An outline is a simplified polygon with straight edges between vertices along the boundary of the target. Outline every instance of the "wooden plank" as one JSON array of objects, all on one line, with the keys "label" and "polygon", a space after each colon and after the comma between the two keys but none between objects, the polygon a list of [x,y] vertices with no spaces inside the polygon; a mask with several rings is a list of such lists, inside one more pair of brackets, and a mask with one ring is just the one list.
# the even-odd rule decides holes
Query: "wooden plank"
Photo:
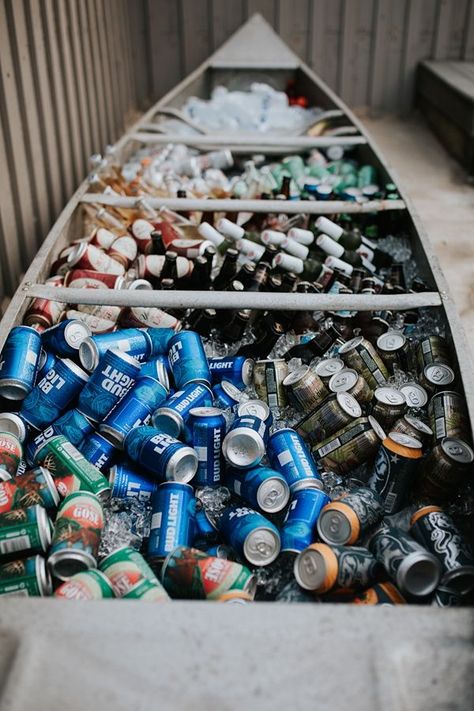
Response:
[{"label": "wooden plank", "polygon": [[448,46],[447,59],[459,60],[463,58],[464,39],[466,27],[469,20],[469,0],[457,0],[457,2],[452,4],[452,8],[450,22],[450,29],[448,41]]},{"label": "wooden plank", "polygon": [[[3,282],[3,293],[11,295],[14,291],[22,271],[21,242],[17,237],[22,227],[20,220],[20,215],[16,208],[15,201],[15,194],[16,188],[12,183],[12,176],[9,171],[3,169],[0,173],[0,236],[2,271],[5,271]],[[9,159],[7,153],[3,122],[4,122],[3,113],[0,105],[0,165],[9,166]],[[2,98],[1,85],[0,87],[0,102]],[[0,59],[4,48],[3,45],[0,52]]]},{"label": "wooden plank", "polygon": [[184,57],[181,42],[179,22],[180,5],[176,0],[162,0],[159,4],[153,0],[149,0],[147,5],[148,13],[148,23],[151,69],[152,98],[157,99],[163,95],[176,84],[184,75]]},{"label": "wooden plank", "polygon": [[135,95],[138,108],[146,108],[150,97],[151,89],[151,74],[152,70],[151,61],[151,50],[149,42],[147,8],[146,0],[127,0],[129,17],[133,29],[132,34],[131,51],[133,70],[133,80],[135,88]]},{"label": "wooden plank", "polygon": [[247,0],[247,17],[251,17],[255,13],[260,13],[272,26],[275,30],[277,28],[278,16],[277,8],[278,0]]},{"label": "wooden plank", "polygon": [[111,99],[109,99],[111,89],[110,84],[110,74],[108,71],[108,54],[104,47],[105,40],[102,25],[98,24],[103,20],[101,16],[99,17],[96,11],[96,0],[83,0],[87,3],[88,21],[91,40],[92,66],[97,88],[97,101],[95,109],[99,118],[100,126],[100,152],[102,152],[114,133],[114,113]]},{"label": "wooden plank", "polygon": [[469,0],[467,10],[464,35],[463,40],[462,53],[461,58],[468,61],[474,60],[474,0]]},{"label": "wooden plank", "polygon": [[352,107],[364,107],[368,104],[369,90],[369,76],[371,65],[371,33],[373,21],[374,0],[360,0],[356,4],[350,0],[344,0],[343,9],[341,69],[340,88],[341,98]]},{"label": "wooden plank", "polygon": [[184,73],[187,74],[195,68],[208,57],[212,50],[211,29],[211,22],[209,12],[209,5],[208,0],[179,0],[180,12],[181,43],[184,60]]},{"label": "wooden plank", "polygon": [[309,23],[310,4],[308,0],[290,0],[290,2],[279,2],[278,13],[279,17],[278,21],[279,33],[282,38],[295,53],[305,61],[309,60],[309,49],[311,45],[310,36],[311,23]]},{"label": "wooden plank", "polygon": [[333,90],[337,90],[339,73],[338,69],[340,58],[341,25],[342,9],[342,0],[314,0],[312,4],[312,14],[311,44],[309,54],[309,64],[318,74]]},{"label": "wooden plank", "polygon": [[[90,154],[99,152],[103,144],[101,133],[102,128],[99,116],[99,100],[96,74],[93,63],[93,49],[87,4],[85,2],[77,3],[72,0],[72,4],[79,14],[79,35],[86,94],[87,122],[91,132],[91,143]],[[104,121],[106,117],[102,117]]]},{"label": "wooden plank", "polygon": [[402,114],[408,113],[413,104],[417,66],[420,61],[430,56],[432,50],[433,36],[436,17],[436,7],[432,0],[409,0],[405,21],[405,42],[402,81],[401,100],[400,105]]},{"label": "wooden plank", "polygon": [[122,90],[120,78],[117,71],[118,60],[117,53],[116,18],[115,4],[107,1],[106,7],[104,0],[95,0],[97,21],[100,33],[99,47],[104,79],[106,111],[109,113],[108,132],[106,144],[112,144],[122,132],[121,122]]},{"label": "wooden plank", "polygon": [[449,42],[451,18],[452,10],[456,4],[449,1],[451,0],[437,0],[436,19],[434,31],[432,57],[437,60],[446,59],[449,52]]},{"label": "wooden plank", "polygon": [[390,110],[395,111],[398,107],[401,82],[404,23],[407,4],[406,0],[400,0],[396,4],[389,0],[377,0],[375,8],[372,65],[370,88],[369,103],[374,113]]},{"label": "wooden plank", "polygon": [[238,29],[245,19],[245,0],[210,0],[211,34],[213,51],[221,46],[226,39]]}]

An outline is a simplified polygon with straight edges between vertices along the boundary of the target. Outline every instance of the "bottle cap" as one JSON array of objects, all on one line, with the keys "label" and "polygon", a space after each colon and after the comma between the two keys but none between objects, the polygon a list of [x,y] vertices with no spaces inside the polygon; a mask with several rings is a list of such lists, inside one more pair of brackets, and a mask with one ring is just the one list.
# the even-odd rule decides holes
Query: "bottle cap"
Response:
[{"label": "bottle cap", "polygon": [[197,230],[201,237],[211,242],[214,246],[219,247],[224,241],[223,235],[207,222],[202,222],[199,226]]},{"label": "bottle cap", "polygon": [[299,243],[307,246],[313,243],[314,239],[314,234],[309,230],[294,227],[288,231],[287,236],[292,239]]},{"label": "bottle cap", "polygon": [[303,260],[297,257],[281,252],[275,256],[273,260],[273,267],[278,267],[287,271],[297,273],[295,274],[300,274],[303,272],[304,266]]},{"label": "bottle cap", "polygon": [[328,256],[325,261],[326,266],[332,269],[338,269],[350,276],[353,271],[353,266],[342,260],[334,256]]},{"label": "bottle cap", "polygon": [[309,250],[307,246],[301,244],[292,239],[287,237],[281,244],[282,248],[288,253],[301,259],[304,260],[308,257]]},{"label": "bottle cap", "polygon": [[316,220],[316,226],[319,230],[325,234],[330,236],[334,240],[338,241],[342,235],[344,231],[341,227],[334,222],[325,217],[321,216]]},{"label": "bottle cap", "polygon": [[322,234],[317,237],[316,242],[317,246],[328,254],[335,257],[339,258],[343,256],[344,252],[344,248],[331,238],[328,235]]},{"label": "bottle cap", "polygon": [[232,239],[237,240],[241,240],[245,234],[245,230],[241,227],[235,223],[225,218],[223,218],[218,221],[216,226],[219,232]]},{"label": "bottle cap", "polygon": [[265,244],[281,245],[285,241],[286,237],[284,233],[273,230],[264,230],[261,234],[260,240]]}]

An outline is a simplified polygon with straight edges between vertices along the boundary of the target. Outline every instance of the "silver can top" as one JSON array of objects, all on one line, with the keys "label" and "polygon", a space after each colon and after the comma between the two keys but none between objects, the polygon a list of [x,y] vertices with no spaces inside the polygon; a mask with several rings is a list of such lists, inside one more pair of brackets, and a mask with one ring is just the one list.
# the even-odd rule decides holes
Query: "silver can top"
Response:
[{"label": "silver can top", "polygon": [[172,455],[166,467],[166,479],[169,480],[181,483],[188,483],[195,475],[198,468],[198,456],[195,450],[190,447],[186,446],[181,448]]},{"label": "silver can top", "polygon": [[239,402],[241,398],[243,393],[231,382],[226,380],[222,380],[221,384],[222,390],[223,388],[224,393],[237,402]]},{"label": "silver can top", "polygon": [[259,506],[262,511],[270,513],[276,513],[282,510],[288,502],[290,494],[288,485],[281,477],[270,477],[262,482],[257,492],[257,501]]},{"label": "silver can top", "polygon": [[38,555],[35,558],[35,566],[36,574],[41,595],[44,596],[50,596],[53,590],[52,581],[49,572],[47,568],[45,559],[42,556]]},{"label": "silver can top", "polygon": [[354,418],[362,417],[362,410],[360,405],[354,397],[348,393],[344,392],[340,392],[336,394],[336,399],[339,405],[343,411]]},{"label": "silver can top", "polygon": [[383,351],[392,352],[398,351],[404,347],[406,343],[406,338],[402,332],[393,330],[385,333],[379,336],[377,340],[377,348]]},{"label": "silver can top", "polygon": [[368,415],[368,420],[372,428],[376,434],[382,441],[387,438],[386,437],[386,433],[385,432],[377,420],[372,415]]},{"label": "silver can top", "polygon": [[301,380],[305,378],[310,371],[310,367],[308,365],[304,365],[290,372],[283,380],[283,386],[290,386],[300,382]]},{"label": "silver can top", "polygon": [[347,516],[341,511],[331,508],[326,510],[323,509],[317,521],[317,528],[319,536],[325,543],[332,544],[338,544],[343,545],[349,541],[352,535],[352,531],[350,522]]},{"label": "silver can top", "polygon": [[88,337],[80,344],[79,351],[79,359],[82,366],[89,372],[93,371],[97,366],[99,359],[98,347],[92,337]]},{"label": "silver can top", "polygon": [[420,420],[409,415],[405,415],[404,418],[409,425],[423,434],[428,436],[432,436],[433,432],[431,428],[426,424]]},{"label": "silver can top", "polygon": [[408,382],[400,387],[400,391],[403,395],[409,407],[417,408],[421,408],[425,406],[428,400],[428,395],[425,389],[420,385],[414,382]]},{"label": "silver can top", "polygon": [[40,537],[41,544],[43,552],[46,552],[49,547],[51,543],[52,535],[52,525],[50,520],[47,514],[45,509],[40,505],[35,506],[36,510],[37,520]]},{"label": "silver can top", "polygon": [[278,556],[280,551],[281,545],[280,537],[277,531],[262,526],[251,531],[246,538],[243,547],[244,557],[252,564],[258,566],[263,566],[268,565],[274,561]]},{"label": "silver can top", "polygon": [[364,341],[364,336],[358,336],[341,345],[339,349],[339,354],[345,354],[356,348],[358,346]]},{"label": "silver can top", "polygon": [[356,370],[344,368],[335,373],[330,379],[328,385],[329,389],[333,392],[347,392],[355,386],[359,377],[359,375]]},{"label": "silver can top", "polygon": [[294,563],[294,575],[297,582],[304,590],[317,590],[322,586],[326,578],[327,572],[327,567],[326,562],[322,554],[317,550],[311,548],[307,548],[298,555]]},{"label": "silver can top", "polygon": [[344,368],[344,362],[339,358],[329,358],[319,361],[314,369],[317,375],[321,377],[329,377],[337,373]]},{"label": "silver can top", "polygon": [[22,444],[26,438],[27,431],[25,423],[17,414],[4,412],[6,413],[0,413],[0,432],[7,432],[17,437]]},{"label": "silver can top", "polygon": [[222,409],[214,407],[208,407],[200,407],[192,408],[188,413],[194,417],[209,417],[216,416],[224,414],[223,413]]},{"label": "silver can top", "polygon": [[270,414],[270,409],[267,403],[263,401],[258,399],[249,400],[239,404],[237,410],[238,416],[251,415],[255,416],[265,422],[269,418]]},{"label": "silver can top", "polygon": [[394,431],[389,433],[388,436],[392,441],[404,447],[412,449],[422,449],[422,443],[417,439],[406,434]]},{"label": "silver can top", "polygon": [[91,336],[91,330],[84,322],[77,320],[73,320],[65,326],[64,333],[64,337],[67,344],[73,349],[78,350],[82,342],[87,338]]},{"label": "silver can top", "polygon": [[374,398],[380,403],[388,405],[397,406],[401,406],[407,404],[404,396],[401,392],[394,388],[387,386],[383,386],[375,389],[374,394]]},{"label": "silver can top", "polygon": [[427,381],[437,386],[450,384],[454,381],[455,377],[453,369],[446,365],[441,363],[432,363],[424,367],[424,375]]},{"label": "silver can top", "polygon": [[244,362],[242,369],[242,380],[247,387],[252,381],[255,362],[252,358],[247,358]]},{"label": "silver can top", "polygon": [[265,445],[263,439],[258,433],[251,429],[246,427],[238,427],[229,432],[224,439],[222,446],[222,453],[227,462],[239,469],[250,467],[260,463],[265,453]]},{"label": "silver can top", "polygon": [[462,464],[469,464],[473,462],[474,458],[474,452],[468,444],[461,440],[456,438],[446,437],[441,442],[441,448],[448,458],[457,463]]}]

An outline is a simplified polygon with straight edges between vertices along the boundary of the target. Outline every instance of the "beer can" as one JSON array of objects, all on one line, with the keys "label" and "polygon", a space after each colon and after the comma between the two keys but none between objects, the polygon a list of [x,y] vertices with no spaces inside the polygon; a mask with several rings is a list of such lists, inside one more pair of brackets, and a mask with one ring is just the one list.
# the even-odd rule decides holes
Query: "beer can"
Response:
[{"label": "beer can", "polygon": [[195,476],[198,466],[198,455],[191,447],[185,445],[176,439],[149,426],[143,426],[132,429],[124,439],[124,448],[130,458],[138,464],[144,467],[146,471],[162,481],[170,480],[187,483]]},{"label": "beer can", "polygon": [[364,405],[370,403],[373,397],[373,393],[366,381],[356,370],[347,368],[342,368],[330,378],[328,385],[331,392],[335,393],[346,392],[356,399],[358,403]]},{"label": "beer can", "polygon": [[373,554],[363,547],[328,545],[324,543],[314,543],[298,554],[294,564],[294,574],[297,582],[304,589],[319,594],[325,593],[335,588],[363,589],[375,581],[379,573],[379,567]]},{"label": "beer can", "polygon": [[363,417],[358,418],[335,434],[314,447],[312,451],[313,456],[321,467],[341,474],[345,474],[360,465],[373,459],[382,441],[387,436],[373,416]]},{"label": "beer can", "polygon": [[406,600],[401,594],[399,590],[391,582],[385,582],[383,583],[379,583],[365,590],[357,595],[353,600],[353,604],[368,605],[389,605],[406,604]]},{"label": "beer can", "polygon": [[0,596],[19,596],[23,597],[38,596],[47,596],[51,595],[52,589],[52,582],[43,557],[36,555],[24,559],[11,561],[0,565]]},{"label": "beer can", "polygon": [[405,398],[408,408],[422,408],[428,403],[428,393],[422,386],[414,382],[408,382],[400,386],[399,390]]},{"label": "beer can", "polygon": [[28,326],[18,326],[11,329],[0,355],[0,395],[10,400],[23,400],[33,389],[37,372],[41,347],[41,336],[36,330]]},{"label": "beer can", "polygon": [[303,590],[294,579],[293,579],[279,590],[275,598],[275,602],[296,603],[309,603],[313,604],[319,600],[313,596],[310,592]]},{"label": "beer can", "polygon": [[305,365],[289,373],[283,381],[283,385],[288,395],[288,400],[293,403],[298,410],[305,412],[311,412],[323,402],[329,394],[328,390],[321,379],[310,366]]},{"label": "beer can", "polygon": [[144,363],[142,365],[138,379],[141,379],[145,377],[150,377],[159,382],[169,394],[170,387],[169,374],[169,365],[167,356],[162,355],[158,355]]},{"label": "beer can", "polygon": [[315,443],[320,442],[352,422],[356,419],[362,416],[362,410],[356,399],[351,395],[345,392],[340,392],[326,398],[323,403],[296,423],[295,428],[299,434],[311,443]]},{"label": "beer can", "polygon": [[223,469],[222,444],[226,433],[226,421],[221,409],[211,407],[195,407],[190,410],[187,425],[189,433],[189,443],[194,449],[198,456],[198,468],[195,482],[197,486],[218,486],[221,481]]},{"label": "beer can", "polygon": [[125,281],[123,276],[83,269],[73,269],[66,274],[64,278],[64,286],[70,288],[120,289],[124,288]]},{"label": "beer can", "polygon": [[390,431],[401,433],[417,439],[426,447],[432,439],[433,431],[429,426],[422,421],[409,415],[405,415],[394,423]]},{"label": "beer can", "polygon": [[92,313],[87,313],[83,311],[68,309],[66,315],[68,319],[78,320],[79,319],[86,324],[94,336],[104,334],[108,334],[114,332],[116,329],[116,321],[103,318]]},{"label": "beer can", "polygon": [[437,442],[441,440],[445,437],[458,438],[464,441],[471,441],[471,434],[465,398],[460,394],[454,391],[441,391],[432,396],[428,406],[428,413],[430,424],[434,434],[434,441]]},{"label": "beer can", "polygon": [[358,336],[340,346],[339,350],[339,354],[347,367],[356,370],[359,374],[363,376],[370,388],[373,390],[379,386],[384,385],[388,378],[388,371],[382,359],[372,344],[362,336]]},{"label": "beer can", "polygon": [[330,501],[329,496],[317,486],[310,486],[293,492],[292,499],[281,530],[281,552],[299,553],[313,543],[316,537],[316,526],[320,515],[324,508]]},{"label": "beer can", "polygon": [[35,382],[34,384],[37,384],[55,364],[57,359],[55,355],[49,352],[42,348],[39,355],[38,364],[38,368],[36,373]]},{"label": "beer can", "polygon": [[322,489],[323,485],[320,473],[304,441],[296,431],[290,428],[284,428],[273,433],[268,440],[267,453],[271,466],[283,475],[289,487],[291,494],[299,489],[315,485]]},{"label": "beer can", "polygon": [[207,549],[215,544],[219,540],[220,536],[217,530],[210,519],[204,508],[196,508],[195,519],[195,528],[192,546],[201,550],[205,550],[209,555],[213,555]]},{"label": "beer can", "polygon": [[260,360],[255,363],[253,375],[255,389],[259,398],[263,401],[267,402],[271,408],[282,408],[286,406],[287,402],[285,389],[283,385],[285,379],[288,373],[288,365],[284,359],[278,359],[272,360],[269,359],[265,360]]},{"label": "beer can", "polygon": [[259,464],[265,454],[266,449],[265,445],[268,438],[268,429],[266,423],[262,421],[259,417],[252,415],[243,415],[235,418],[224,439],[222,445],[222,453],[227,463],[236,468],[246,468],[253,467]]},{"label": "beer can", "polygon": [[405,371],[408,371],[408,352],[409,346],[407,338],[401,331],[390,330],[378,337],[376,344],[377,350],[390,373],[394,373],[394,365]]},{"label": "beer can", "polygon": [[84,340],[81,344],[79,350],[79,359],[83,368],[90,372],[94,370],[97,366],[101,357],[110,349],[116,348],[131,356],[140,362],[148,360],[152,352],[152,344],[150,336],[146,329],[131,328],[118,330],[112,333],[98,334]]},{"label": "beer can", "polygon": [[[32,302],[27,311],[23,320],[25,325],[29,327],[43,328],[47,328],[59,322],[65,306],[65,304],[57,301],[40,298],[35,298]],[[48,286],[48,279],[46,283]]]},{"label": "beer can", "polygon": [[436,335],[431,335],[421,340],[417,348],[416,354],[419,367],[421,371],[427,366],[433,364],[444,364],[449,366],[450,362],[450,357],[448,344],[443,337]]},{"label": "beer can", "polygon": [[51,533],[52,525],[44,508],[38,505],[25,508],[18,508],[0,514],[0,555],[2,559],[16,554],[35,553],[45,553],[51,542]]},{"label": "beer can", "polygon": [[170,553],[164,562],[161,574],[163,585],[173,598],[184,599],[197,599],[220,600],[223,595],[231,593],[245,594],[247,600],[253,600],[257,584],[255,576],[243,565],[226,559],[207,555],[201,551],[180,545]]},{"label": "beer can", "polygon": [[170,340],[169,345],[169,360],[175,384],[178,390],[191,383],[198,382],[211,386],[211,376],[207,359],[202,342],[201,337],[197,333],[190,331],[186,331],[174,335]]},{"label": "beer can", "polygon": [[418,440],[402,433],[390,432],[387,438],[383,440],[375,459],[369,483],[370,488],[377,492],[384,501],[384,509],[387,514],[397,513],[403,506],[407,491],[413,487],[413,480],[419,465],[419,461],[422,456],[422,445]]},{"label": "beer can", "polygon": [[97,600],[114,598],[115,596],[111,585],[107,577],[101,572],[95,569],[91,569],[74,575],[66,581],[61,584],[54,592],[54,596],[61,599],[72,600]]},{"label": "beer can", "polygon": [[358,487],[353,489],[348,494],[343,494],[340,498],[325,505],[318,519],[317,524],[318,533],[323,542],[330,544],[351,545],[355,543],[374,525],[380,522],[384,515],[384,508],[382,499],[377,493],[366,487]]},{"label": "beer can", "polygon": [[433,447],[424,460],[418,490],[421,495],[431,497],[436,500],[448,500],[454,496],[460,486],[467,481],[472,471],[472,464],[474,460],[474,453],[471,447],[460,439],[446,437]]},{"label": "beer can", "polygon": [[14,435],[8,432],[0,432],[0,469],[6,472],[13,477],[17,472],[20,461],[23,455],[23,449],[19,439]]},{"label": "beer can", "polygon": [[102,559],[98,569],[105,574],[112,586],[115,596],[119,598],[126,597],[140,597],[140,594],[136,594],[137,588],[145,583],[150,583],[155,586],[157,592],[163,601],[169,598],[155,574],[142,555],[132,547],[124,546],[114,551]]},{"label": "beer can", "polygon": [[67,258],[67,263],[69,268],[86,269],[120,276],[125,273],[125,269],[123,265],[113,259],[103,251],[97,247],[89,243],[82,242],[74,245],[70,253]]},{"label": "beer can", "polygon": [[157,307],[130,307],[125,309],[121,312],[120,321],[121,325],[127,328],[155,328],[159,329],[163,328],[168,330],[179,331],[182,326],[181,322],[173,315]]},{"label": "beer can", "polygon": [[112,463],[116,458],[118,453],[114,443],[104,436],[99,432],[93,432],[78,448],[87,461],[102,472],[109,469]]},{"label": "beer can", "polygon": [[126,463],[120,463],[111,467],[109,473],[109,483],[111,487],[111,497],[121,499],[136,499],[141,502],[150,502],[151,498],[157,487],[157,483],[142,474],[137,472]]},{"label": "beer can", "polygon": [[276,526],[261,514],[247,507],[241,506],[230,506],[225,509],[217,522],[217,528],[222,534],[225,540],[236,552],[239,556],[243,556],[250,564],[257,566],[266,566],[273,562],[279,555],[281,543],[280,534]]},{"label": "beer can", "polygon": [[93,424],[77,409],[69,409],[54,422],[52,428],[56,434],[63,434],[73,445],[77,446],[81,444],[84,438],[91,434],[94,428]]},{"label": "beer can", "polygon": [[66,319],[60,323],[45,330],[41,335],[41,342],[44,349],[55,354],[56,356],[64,358],[75,358],[78,352],[81,343],[87,338],[91,336],[90,330],[85,323],[79,320]]},{"label": "beer can", "polygon": [[167,365],[169,373],[172,373],[170,361],[168,355],[171,341],[176,334],[172,329],[166,328],[154,328],[150,327],[150,328],[145,329],[151,343],[151,357],[162,356],[166,356]]},{"label": "beer can", "polygon": [[99,499],[93,493],[80,491],[71,494],[66,497],[59,508],[54,528],[53,538],[48,559],[48,565],[53,576],[64,581],[77,573],[97,566],[96,560],[101,536],[104,525],[104,513]]},{"label": "beer can", "polygon": [[439,586],[434,592],[433,597],[431,601],[431,606],[442,607],[458,607],[462,605],[464,601],[463,597],[457,593],[453,590]]},{"label": "beer can", "polygon": [[122,235],[115,238],[112,244],[107,251],[108,256],[123,265],[124,269],[128,269],[131,264],[137,257],[137,244],[133,237],[129,235]]},{"label": "beer can", "polygon": [[241,417],[248,415],[255,416],[265,423],[268,430],[273,423],[273,417],[272,412],[268,404],[262,400],[258,399],[252,399],[250,400],[241,401],[237,406],[237,416]]},{"label": "beer can", "polygon": [[140,601],[153,602],[166,602],[170,599],[167,593],[160,583],[158,586],[155,582],[145,579],[133,586],[123,597],[123,599],[139,599]]},{"label": "beer can", "polygon": [[190,413],[193,408],[211,407],[213,403],[212,391],[209,386],[201,382],[191,382],[165,400],[159,408],[155,410],[152,416],[152,422],[154,427],[160,431],[168,434],[173,437],[179,437],[185,434],[188,441],[190,434],[186,425],[190,417]]},{"label": "beer can", "polygon": [[232,590],[222,594],[217,598],[216,597],[217,602],[229,603],[236,604],[247,604],[248,602],[252,602],[253,598],[249,593],[241,590]]},{"label": "beer can", "polygon": [[441,575],[441,566],[437,558],[418,543],[401,529],[382,523],[371,536],[369,540],[369,549],[384,567],[402,594],[412,595],[416,597],[423,597],[433,592],[438,585]]},{"label": "beer can", "polygon": [[42,467],[37,467],[27,471],[24,475],[15,477],[5,481],[0,481],[0,512],[2,513],[19,508],[25,508],[30,506],[39,505],[49,510],[55,509],[59,502],[59,496],[54,482],[48,470]]},{"label": "beer can", "polygon": [[226,471],[225,482],[227,487],[251,506],[265,513],[276,513],[285,508],[290,496],[288,484],[281,473],[269,467],[260,466],[244,470],[231,468]]},{"label": "beer can", "polygon": [[17,438],[22,446],[27,436],[27,431],[25,423],[20,416],[15,413],[1,412],[0,415],[0,433],[6,433],[11,434]]},{"label": "beer can", "polygon": [[373,397],[373,404],[371,413],[376,419],[385,431],[390,431],[392,426],[406,411],[406,401],[404,395],[399,391],[392,387],[384,386],[375,389]]},{"label": "beer can", "polygon": [[242,396],[242,392],[232,383],[226,380],[222,380],[221,382],[214,385],[212,389],[214,401],[216,406],[223,409],[233,408],[238,405]]},{"label": "beer can", "polygon": [[410,533],[416,541],[438,558],[442,567],[441,587],[451,590],[458,594],[467,595],[474,587],[474,553],[450,516],[437,506],[424,506],[414,512],[411,521]]},{"label": "beer can", "polygon": [[340,371],[344,368],[344,362],[342,359],[335,357],[321,359],[314,367],[314,371],[319,377],[327,387],[331,378]]},{"label": "beer can", "polygon": [[196,500],[194,496],[193,488],[188,484],[174,481],[160,484],[152,497],[152,508],[151,527],[148,545],[148,555],[150,559],[163,560],[173,550],[178,546],[190,546],[194,538]]},{"label": "beer can", "polygon": [[455,372],[450,366],[440,363],[434,363],[429,365],[425,366],[420,376],[420,382],[425,389],[432,393],[433,393],[440,389],[444,390],[455,381]]},{"label": "beer can", "polygon": [[231,383],[240,390],[244,390],[252,381],[254,366],[254,361],[250,358],[243,356],[227,356],[209,359],[209,367],[211,375],[212,383],[214,385],[225,380]]}]

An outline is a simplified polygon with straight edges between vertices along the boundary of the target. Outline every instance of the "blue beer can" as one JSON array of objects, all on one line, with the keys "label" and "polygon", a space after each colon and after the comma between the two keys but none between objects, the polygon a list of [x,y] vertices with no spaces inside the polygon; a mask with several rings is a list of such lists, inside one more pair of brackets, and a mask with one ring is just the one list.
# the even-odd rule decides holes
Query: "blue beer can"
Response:
[{"label": "blue beer can", "polygon": [[298,490],[293,494],[290,505],[281,530],[281,552],[296,552],[298,553],[306,548],[314,542],[316,538],[316,527],[319,516],[324,506],[330,502],[330,497],[318,487],[314,486],[310,486]]},{"label": "blue beer can", "polygon": [[89,380],[89,375],[70,359],[58,359],[55,364],[35,386],[31,392],[24,400],[20,414],[25,421],[40,431],[51,423],[56,421],[61,414],[69,407]]},{"label": "blue beer can", "polygon": [[195,530],[195,510],[196,502],[193,489],[189,484],[178,482],[166,482],[159,485],[152,497],[152,511],[150,535],[148,545],[148,557],[155,559],[163,559],[175,548],[182,545],[189,547],[193,541]]},{"label": "blue beer can", "polygon": [[101,421],[111,410],[117,402],[121,399],[134,383],[140,371],[140,363],[133,357],[119,349],[114,348],[109,350],[101,357],[98,365],[91,375],[86,387],[81,391],[78,402],[78,409],[87,417],[95,422]]},{"label": "blue beer can", "polygon": [[157,482],[138,473],[127,463],[120,463],[110,467],[109,479],[109,483],[111,487],[111,498],[126,499],[136,499],[141,502],[150,502],[152,495],[157,489]]},{"label": "blue beer can", "polygon": [[253,565],[258,566],[270,565],[279,555],[281,544],[279,532],[275,525],[261,514],[245,506],[230,506],[223,511],[217,523],[217,528],[222,534],[225,540],[236,552],[240,556],[244,558]]},{"label": "blue beer can", "polygon": [[169,375],[170,373],[168,357],[165,355],[159,355],[142,364],[139,376],[140,379],[147,376],[151,377],[159,381],[166,389],[169,393],[170,387]]},{"label": "blue beer can", "polygon": [[41,347],[41,336],[35,329],[27,326],[18,326],[11,330],[7,338],[0,356],[0,396],[12,400],[23,400],[33,389],[39,362]]},{"label": "blue beer can", "polygon": [[94,429],[93,425],[78,409],[71,409],[67,411],[53,423],[54,428],[58,434],[64,435],[73,445],[78,446],[86,436],[90,434]]},{"label": "blue beer can", "polygon": [[164,386],[154,378],[146,376],[140,378],[109,412],[99,426],[99,431],[114,443],[116,447],[122,449],[124,438],[131,429],[147,424],[150,420],[152,413],[160,404],[166,400],[168,393]]},{"label": "blue beer can", "polygon": [[159,431],[155,427],[144,426],[131,429],[124,441],[124,448],[130,458],[135,462],[143,467],[161,481],[169,480],[187,483],[195,476],[198,465],[198,458],[196,453],[193,449],[167,434]]},{"label": "blue beer can", "polygon": [[174,329],[166,328],[149,327],[145,329],[151,341],[151,351],[150,356],[167,355],[170,347],[170,342],[175,333]]},{"label": "blue beer can", "polygon": [[209,386],[202,383],[190,383],[167,399],[153,414],[152,418],[153,426],[157,429],[174,437],[179,437],[185,434],[185,425],[189,417],[191,409],[198,407],[210,407],[213,403],[212,392]]},{"label": "blue beer can", "polygon": [[241,469],[246,469],[258,465],[265,454],[265,448],[268,437],[268,430],[266,424],[259,417],[252,415],[244,415],[235,418],[227,434],[224,439],[222,447],[222,452],[225,459],[231,466]]},{"label": "blue beer can", "polygon": [[227,357],[213,358],[209,359],[209,369],[211,374],[212,384],[219,383],[223,380],[229,381],[240,390],[244,390],[252,381],[254,366],[254,360],[243,356],[229,356]]},{"label": "blue beer can", "polygon": [[114,444],[97,431],[88,436],[78,449],[88,461],[101,471],[109,469],[113,461],[117,456],[118,452]]},{"label": "blue beer can", "polygon": [[191,409],[186,427],[189,433],[189,438],[187,440],[197,453],[198,459],[198,468],[195,482],[195,486],[218,486],[221,482],[223,468],[222,443],[226,433],[226,420],[221,410],[213,407],[197,407]]},{"label": "blue beer can", "polygon": [[176,387],[180,389],[191,383],[199,382],[204,383],[210,386],[211,382],[211,377],[207,358],[204,349],[200,335],[192,331],[183,331],[173,336],[170,341],[170,346],[168,356],[171,369]]},{"label": "blue beer can", "polygon": [[285,478],[292,493],[299,489],[308,485],[308,480],[319,483],[319,488],[323,487],[321,476],[311,455],[304,441],[296,431],[290,428],[285,428],[275,432],[270,436],[267,447],[267,453],[272,467],[281,472]]},{"label": "blue beer can", "polygon": [[289,486],[281,473],[269,467],[257,466],[246,470],[230,468],[226,471],[225,480],[226,486],[251,506],[265,513],[276,513],[284,509],[290,498]]},{"label": "blue beer can", "polygon": [[46,442],[62,433],[57,429],[55,423],[47,427],[34,437],[30,437],[27,441],[25,450],[25,454],[28,464],[33,465],[35,464],[36,460],[35,461],[36,454],[39,450]]},{"label": "blue beer can", "polygon": [[41,332],[41,337],[42,345],[44,349],[60,357],[75,358],[78,354],[81,343],[87,338],[91,336],[91,329],[82,321],[74,319],[67,319]]},{"label": "blue beer can", "polygon": [[226,380],[223,381],[213,386],[212,390],[215,403],[218,407],[222,409],[235,408],[239,403],[243,393],[233,384]]},{"label": "blue beer can", "polygon": [[197,548],[206,547],[206,548],[216,542],[221,538],[220,534],[210,520],[206,512],[203,508],[196,509],[195,518],[195,531],[192,545]]},{"label": "blue beer can", "polygon": [[148,360],[151,355],[152,346],[150,337],[145,329],[131,328],[107,333],[94,335],[84,340],[81,344],[79,350],[79,358],[82,366],[90,372],[96,368],[102,356],[110,349],[117,349],[131,356],[140,362]]},{"label": "blue beer can", "polygon": [[40,353],[38,365],[38,369],[36,375],[35,383],[38,383],[51,368],[53,368],[57,360],[56,356],[43,348],[42,348]]}]

